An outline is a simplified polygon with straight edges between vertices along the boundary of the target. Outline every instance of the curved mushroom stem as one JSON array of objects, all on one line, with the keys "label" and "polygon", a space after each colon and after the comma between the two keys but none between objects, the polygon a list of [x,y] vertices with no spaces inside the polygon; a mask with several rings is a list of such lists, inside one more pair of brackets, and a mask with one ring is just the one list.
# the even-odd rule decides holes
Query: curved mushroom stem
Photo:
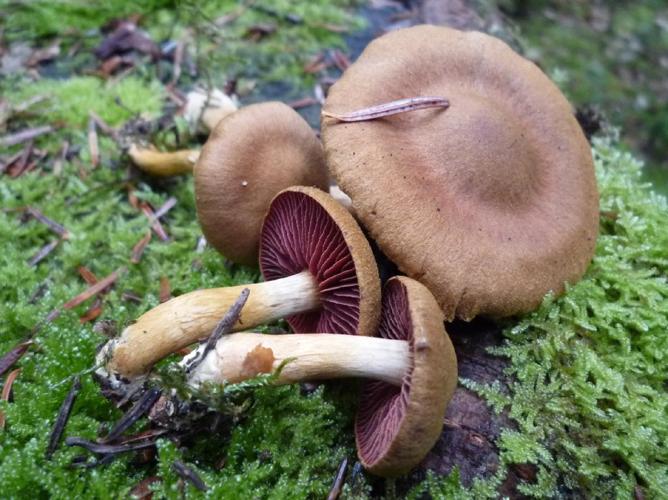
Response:
[{"label": "curved mushroom stem", "polygon": [[243,289],[247,288],[251,291],[233,331],[237,331],[250,328],[288,316],[313,310],[320,307],[318,286],[310,273],[305,271],[298,274],[277,280],[248,285],[194,291],[174,298],[150,310],[138,318],[136,322],[125,329],[120,337],[107,343],[98,355],[98,361],[105,366],[100,372],[100,376],[129,379],[141,377],[159,360],[209,335],[223,315],[238,298]]},{"label": "curved mushroom stem", "polygon": [[[272,373],[287,360],[277,377],[277,384],[288,384],[312,380],[353,377],[367,378],[384,381],[399,387],[411,364],[410,348],[407,341],[353,335],[333,334],[300,334],[270,335],[254,333],[238,333],[222,337],[190,375],[187,382],[196,387],[204,382],[223,383],[236,383],[263,373]],[[201,355],[202,346],[182,360],[181,364],[187,368],[189,361]]]},{"label": "curved mushroom stem", "polygon": [[147,148],[141,148],[133,144],[129,149],[128,154],[134,164],[142,170],[152,175],[167,177],[192,172],[194,166],[200,155],[200,150],[183,150],[168,152],[162,152]]}]

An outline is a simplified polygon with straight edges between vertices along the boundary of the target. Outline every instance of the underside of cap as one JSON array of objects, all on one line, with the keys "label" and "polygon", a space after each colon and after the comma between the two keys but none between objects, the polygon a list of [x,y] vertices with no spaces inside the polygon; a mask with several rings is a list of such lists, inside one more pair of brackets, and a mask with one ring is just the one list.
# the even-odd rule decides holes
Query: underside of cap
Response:
[{"label": "underside of cap", "polygon": [[451,103],[447,109],[426,109],[359,123],[345,123],[323,117],[322,133],[328,165],[335,179],[352,200],[354,211],[381,249],[405,273],[425,284],[433,292],[449,320],[456,316],[467,320],[479,314],[500,317],[528,311],[538,306],[547,292],[562,293],[565,283],[579,280],[593,256],[598,230],[598,197],[590,148],[562,93],[535,65],[517,54],[501,41],[484,34],[431,26],[418,26],[389,33],[373,41],[330,90],[324,109],[340,114],[407,97],[441,96]]},{"label": "underside of cap", "polygon": [[244,107],[220,121],[209,137],[194,168],[197,215],[206,239],[221,253],[234,262],[257,266],[259,238],[263,218],[273,197],[281,190],[293,185],[314,186],[324,190],[328,189],[328,175],[320,142],[306,121],[290,107],[280,102],[267,102]]},{"label": "underside of cap", "polygon": [[303,187],[293,187],[279,193],[272,202],[262,227],[259,265],[266,280],[274,280],[309,270],[317,283],[321,307],[317,310],[285,318],[296,333],[332,333],[373,335],[378,324],[380,307],[380,284],[377,267],[369,244],[358,225],[348,211],[327,194],[315,188]]},{"label": "underside of cap", "polygon": [[361,400],[355,424],[355,430],[358,455],[364,467],[374,474],[391,477],[406,473],[418,464],[434,445],[441,433],[446,407],[454,392],[457,382],[457,362],[453,346],[444,328],[442,312],[432,294],[421,284],[409,278],[403,277],[389,280],[383,290],[382,314],[379,329],[379,336],[384,338],[409,341],[413,367],[406,375],[400,388],[379,380],[366,382],[362,390]]}]

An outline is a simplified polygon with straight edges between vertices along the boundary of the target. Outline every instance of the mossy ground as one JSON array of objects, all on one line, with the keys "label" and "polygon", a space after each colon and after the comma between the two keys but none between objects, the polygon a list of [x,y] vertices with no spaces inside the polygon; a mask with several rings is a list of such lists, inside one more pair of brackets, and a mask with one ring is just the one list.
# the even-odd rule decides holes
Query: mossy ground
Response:
[{"label": "mossy ground", "polygon": [[[647,498],[660,498],[668,489],[668,205],[641,180],[641,164],[610,141],[599,141],[594,148],[601,196],[601,232],[596,257],[585,278],[560,299],[547,298],[539,311],[506,325],[504,345],[497,352],[509,359],[510,393],[461,381],[484,396],[498,411],[507,410],[519,425],[504,433],[499,444],[502,464],[536,463],[537,483],[520,485],[523,492],[540,497],[566,495],[629,498],[639,486]],[[200,231],[195,218],[192,181],[188,177],[160,183],[135,174],[112,141],[101,137],[101,165],[91,168],[85,126],[91,109],[115,127],[139,114],[156,119],[164,109],[162,87],[147,70],[110,84],[88,76],[31,83],[25,76],[0,81],[3,96],[16,105],[34,94],[50,97],[32,117],[24,118],[15,127],[57,124],[57,132],[37,140],[36,145],[52,153],[37,169],[16,179],[0,177],[0,354],[24,339],[49,313],[88,287],[76,270],[85,265],[100,278],[123,266],[126,270],[105,298],[101,320],[111,320],[118,330],[158,302],[161,277],[168,278],[174,296],[198,288],[257,281],[256,270],[227,265],[212,249],[195,252]],[[306,395],[297,387],[258,389],[253,407],[228,437],[205,434],[187,449],[162,440],[155,463],[142,464],[127,456],[93,469],[73,469],[69,464],[80,451],[61,446],[49,462],[44,456],[49,434],[73,374],[91,369],[96,347],[107,339],[81,320],[91,301],[44,323],[33,336],[34,344],[16,366],[22,370],[13,387],[13,402],[0,404],[8,422],[0,434],[0,495],[4,498],[126,498],[132,487],[146,477],[157,475],[163,480],[153,486],[161,497],[202,496],[190,485],[182,486],[171,466],[176,457],[195,468],[210,488],[207,496],[214,498],[324,498],[341,459],[355,456],[351,438],[352,412],[346,384],[325,387]],[[83,385],[65,434],[97,438],[121,413],[103,398],[90,376],[82,376]],[[437,498],[494,498],[500,475],[463,488],[455,472],[447,477],[431,476],[408,494],[415,498],[427,492]],[[153,237],[138,265],[130,263],[132,248],[149,229],[149,220],[128,202],[128,190],[157,208],[173,195],[178,202],[163,221],[171,242]],[[34,268],[26,261],[55,236],[39,221],[22,218],[22,207],[32,206],[66,227],[71,236]],[[56,174],[51,169],[64,139],[81,151]],[[354,488],[347,485],[343,495],[364,498],[371,489],[363,477]],[[301,13],[305,18],[350,19],[330,6],[316,14]],[[157,4],[156,32],[165,26],[169,12]],[[310,47],[329,46],[315,34]],[[127,291],[141,298],[139,303],[127,299]],[[25,24],[26,32],[37,32],[33,24]],[[299,65],[301,53],[290,64]]]}]

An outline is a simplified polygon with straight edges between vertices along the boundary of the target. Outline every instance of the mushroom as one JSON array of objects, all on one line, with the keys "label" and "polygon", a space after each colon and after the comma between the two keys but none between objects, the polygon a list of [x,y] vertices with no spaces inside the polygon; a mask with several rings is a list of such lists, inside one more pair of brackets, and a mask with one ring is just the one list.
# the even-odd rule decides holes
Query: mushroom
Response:
[{"label": "mushroom", "polygon": [[[128,150],[128,154],[133,163],[142,170],[152,175],[162,177],[168,177],[192,172],[194,166],[199,156],[200,151],[191,149],[163,152],[151,147],[141,147],[136,144],[131,144]],[[200,89],[196,89],[187,94],[183,115],[187,122],[194,128],[201,123],[209,133],[225,117],[237,111],[237,101],[218,89],[214,89],[210,92]]]},{"label": "mushroom", "polygon": [[259,238],[263,217],[273,197],[281,190],[294,185],[315,186],[327,191],[329,184],[329,178],[320,142],[306,121],[290,107],[280,102],[266,102],[245,107],[221,121],[212,132],[202,151],[194,170],[197,214],[206,239],[221,253],[234,262],[250,265],[257,263]]},{"label": "mushroom", "polygon": [[[426,284],[441,305],[448,320],[456,316],[467,320],[479,314],[501,317],[529,311],[538,306],[547,292],[562,293],[566,282],[577,282],[593,256],[598,228],[598,196],[590,148],[564,96],[537,66],[512,51],[505,43],[488,35],[432,26],[418,26],[391,32],[371,42],[359,58],[329,90],[322,120],[322,136],[328,166],[338,184],[350,196],[355,214],[385,254],[406,274]],[[413,96],[441,96],[449,101],[448,109],[427,109],[355,123],[345,123],[332,116],[347,116],[360,109]]]},{"label": "mushroom", "polygon": [[124,387],[123,383],[141,379],[156,361],[209,335],[218,320],[246,287],[251,291],[246,304],[233,330],[246,329],[285,317],[296,332],[335,331],[352,334],[371,335],[379,324],[380,286],[377,267],[370,247],[361,230],[349,212],[326,193],[311,187],[293,187],[280,192],[271,203],[262,228],[260,264],[266,282],[240,286],[194,291],[169,300],[145,313],[123,331],[120,337],[107,343],[98,356],[98,361],[102,366],[97,373],[112,387]]},{"label": "mushroom", "polygon": [[294,185],[314,186],[327,191],[330,184],[321,144],[311,128],[295,110],[280,102],[266,102],[247,106],[223,119],[212,132],[202,151],[188,150],[164,153],[132,146],[129,151],[132,161],[143,170],[155,175],[166,176],[188,172],[194,168],[196,205],[199,221],[207,240],[221,253],[234,262],[247,265],[256,265],[260,228],[271,199],[281,190]]},{"label": "mushroom", "polygon": [[[237,333],[221,337],[212,350],[205,354],[205,346],[200,347],[181,362],[188,375],[188,383],[196,388],[206,383],[222,384],[238,382],[263,373],[276,373],[276,384],[286,384],[311,380],[356,377],[371,379],[364,384],[355,426],[356,441],[360,460],[367,469],[376,474],[390,477],[406,473],[421,461],[441,434],[446,406],[453,394],[457,383],[457,362],[452,344],[444,328],[442,311],[430,292],[421,284],[407,277],[394,277],[386,283],[383,293],[381,320],[377,337],[325,333],[317,335],[309,334],[266,335],[254,333]],[[202,360],[195,366],[194,362],[203,356]],[[194,369],[187,369],[192,362]]]},{"label": "mushroom", "polygon": [[184,117],[190,124],[195,126],[200,122],[208,132],[212,131],[219,122],[227,116],[235,112],[238,108],[238,104],[235,98],[230,97],[219,89],[213,89],[209,92],[202,89],[197,89],[188,93],[186,97],[186,102],[184,110]]}]

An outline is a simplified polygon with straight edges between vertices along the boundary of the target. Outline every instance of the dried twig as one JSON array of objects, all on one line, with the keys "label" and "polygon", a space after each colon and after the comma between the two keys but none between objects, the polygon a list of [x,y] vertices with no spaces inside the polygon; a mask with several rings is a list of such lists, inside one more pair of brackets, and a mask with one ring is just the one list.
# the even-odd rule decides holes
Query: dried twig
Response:
[{"label": "dried twig", "polygon": [[134,264],[139,263],[146,247],[150,241],[153,233],[149,230],[146,235],[139,240],[133,248],[130,261]]},{"label": "dried twig", "polygon": [[323,116],[346,122],[353,122],[371,120],[402,113],[436,107],[446,108],[449,107],[449,100],[439,97],[415,97],[411,98],[401,99],[362,109],[347,113],[335,113],[324,110],[321,112]]},{"label": "dried twig", "polygon": [[145,441],[129,444],[116,445],[102,444],[91,441],[78,437],[68,437],[65,441],[66,446],[80,446],[94,453],[109,455],[113,455],[138,450],[154,447],[158,439],[150,439]]},{"label": "dried twig", "polygon": [[10,368],[23,356],[29,347],[33,342],[30,340],[24,341],[18,344],[14,347],[8,352],[0,358],[0,376],[6,372]]},{"label": "dried twig", "polygon": [[50,230],[64,239],[68,239],[69,234],[65,227],[49,218],[37,209],[32,207],[27,207],[26,212],[37,220],[46,225]]},{"label": "dried twig", "polygon": [[72,385],[63,402],[60,407],[49,441],[45,455],[48,461],[52,456],[58,446],[67,422],[71,413],[72,408],[76,398],[81,388],[80,378],[78,376],[73,379]]},{"label": "dried twig", "polygon": [[170,210],[176,205],[177,201],[176,197],[171,197],[166,200],[166,202],[155,211],[154,216],[157,220],[161,218]]},{"label": "dried twig", "polygon": [[171,297],[171,292],[170,285],[169,281],[167,277],[164,276],[160,278],[159,301],[161,303],[167,302]]},{"label": "dried twig", "polygon": [[59,155],[54,162],[53,167],[53,175],[59,176],[62,174],[63,164],[67,159],[68,151],[69,153],[69,146],[70,146],[68,141],[64,141]]},{"label": "dried twig", "polygon": [[349,67],[351,63],[349,59],[343,52],[337,49],[332,52],[332,58],[337,67],[342,71],[344,71]]},{"label": "dried twig", "polygon": [[187,466],[182,462],[178,460],[175,460],[172,465],[172,469],[183,479],[190,482],[194,487],[203,492],[208,490],[208,488],[204,482],[194,470]]},{"label": "dried twig", "polygon": [[99,165],[100,158],[99,153],[99,145],[97,132],[96,127],[96,123],[94,119],[90,116],[88,123],[88,130],[87,134],[88,138],[88,143],[91,159],[92,166],[95,168]]},{"label": "dried twig", "polygon": [[105,438],[100,443],[109,443],[118,439],[121,435],[150,409],[163,392],[159,389],[155,388],[151,388],[145,392],[129,411],[123,415]]},{"label": "dried twig", "polygon": [[89,286],[95,285],[99,281],[96,275],[85,266],[80,266],[78,269],[79,274]]},{"label": "dried twig", "polygon": [[142,211],[148,219],[150,223],[153,230],[160,239],[164,241],[169,241],[169,237],[159,221],[155,216],[155,214],[152,209],[148,203],[143,202],[139,204]]},{"label": "dried twig", "polygon": [[27,261],[29,267],[34,267],[51,253],[58,245],[62,241],[59,239],[55,239],[45,245],[34,255]]},{"label": "dried twig", "polygon": [[294,109],[298,109],[314,105],[319,104],[318,100],[312,97],[306,97],[293,101],[289,102],[286,104]]},{"label": "dried twig", "polygon": [[124,272],[125,268],[121,267],[83,292],[61,306],[65,309],[71,309],[79,305],[94,296],[100,293],[115,282],[123,271]]},{"label": "dried twig", "polygon": [[[21,370],[20,369],[16,369],[9,373],[5,381],[2,392],[0,396],[0,400],[9,401],[13,384],[18,376]],[[3,412],[0,411],[0,429],[4,429],[6,418]]]},{"label": "dried twig", "polygon": [[0,138],[0,147],[8,147],[32,140],[42,135],[52,132],[54,129],[50,126],[41,126],[39,127],[25,129],[21,131],[1,137]]},{"label": "dried twig", "polygon": [[196,368],[206,357],[208,353],[212,350],[219,339],[225,334],[229,333],[238,319],[250,293],[250,289],[244,288],[241,292],[239,297],[229,309],[216,326],[206,342],[206,344],[200,355],[191,361],[186,368],[186,371],[190,372]]},{"label": "dried twig", "polygon": [[333,485],[327,497],[327,500],[337,500],[341,492],[344,481],[348,463],[348,459],[344,458],[341,462],[334,480]]},{"label": "dried twig", "polygon": [[79,318],[80,323],[83,324],[88,322],[94,320],[100,316],[103,310],[103,302],[101,297],[97,297],[93,304],[89,308],[84,314],[84,315]]}]

